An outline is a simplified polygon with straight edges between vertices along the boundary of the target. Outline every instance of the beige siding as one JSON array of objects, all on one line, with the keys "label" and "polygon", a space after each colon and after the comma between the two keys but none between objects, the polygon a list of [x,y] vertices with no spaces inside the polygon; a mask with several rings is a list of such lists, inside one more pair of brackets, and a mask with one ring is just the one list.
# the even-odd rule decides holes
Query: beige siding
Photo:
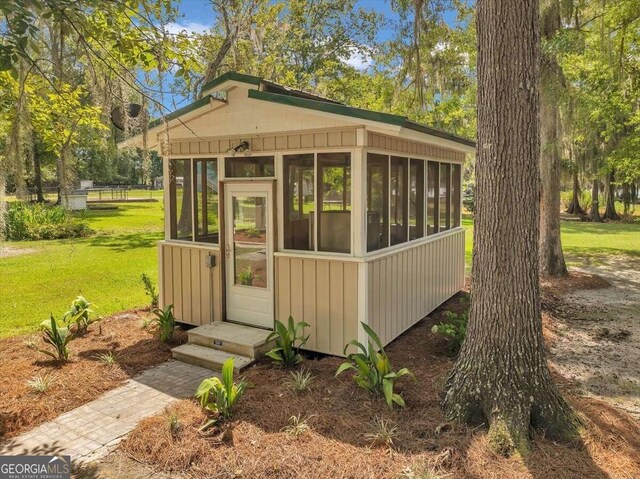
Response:
[{"label": "beige siding", "polygon": [[181,155],[224,154],[230,146],[234,146],[245,140],[249,141],[251,151],[256,152],[288,151],[293,150],[334,147],[351,147],[356,146],[356,128],[347,129],[333,129],[309,132],[305,131],[250,136],[239,136],[220,138],[203,138],[204,141],[195,142],[189,138],[172,138],[170,154]]},{"label": "beige siding", "polygon": [[427,156],[431,158],[448,161],[456,161],[463,162],[465,158],[465,153],[451,149],[420,142],[384,135],[376,132],[368,132],[367,139],[367,147],[384,150],[398,154],[402,154],[406,156],[416,155]]},{"label": "beige siding", "polygon": [[367,261],[368,322],[378,333],[383,344],[389,343],[464,287],[464,261],[465,257],[464,230],[460,229],[382,256]]},{"label": "beige siding", "polygon": [[[222,313],[220,271],[220,255],[218,250],[211,248],[193,245],[161,242],[159,246],[160,272],[160,302],[161,306],[173,304],[175,317],[182,322],[197,325],[208,324],[212,321],[221,319]],[[206,260],[208,255],[214,255],[216,259],[216,265],[213,269],[206,266]]]},{"label": "beige siding", "polygon": [[304,321],[310,324],[307,332],[310,336],[306,349],[337,355],[343,355],[344,344],[358,337],[358,322],[357,297],[358,285],[357,262],[332,259],[290,257],[279,255],[276,259],[276,318],[281,321],[286,321],[290,314],[297,321]]}]

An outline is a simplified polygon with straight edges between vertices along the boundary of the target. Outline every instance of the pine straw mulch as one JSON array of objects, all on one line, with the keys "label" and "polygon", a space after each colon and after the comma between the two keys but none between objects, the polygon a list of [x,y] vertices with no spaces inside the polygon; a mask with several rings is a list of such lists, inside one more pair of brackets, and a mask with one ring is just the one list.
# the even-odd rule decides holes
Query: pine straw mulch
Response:
[{"label": "pine straw mulch", "polygon": [[[170,358],[170,346],[163,344],[147,331],[142,329],[142,324],[148,313],[142,310],[133,310],[116,314],[91,325],[86,336],[77,338],[69,343],[70,357],[69,362],[61,363],[52,360],[36,349],[50,349],[42,340],[40,334],[29,335],[0,339],[0,376],[2,380],[0,391],[0,439],[12,437],[92,400],[101,394],[119,386],[132,376],[151,366],[165,361]],[[31,390],[25,383],[36,375],[55,377],[55,382],[47,392],[39,393]],[[112,351],[117,357],[117,364],[110,366],[104,364],[98,359],[98,355]],[[176,343],[185,341],[186,333],[177,332]]]},{"label": "pine straw mulch", "polygon": [[[335,379],[334,374],[342,359],[333,357],[309,358],[303,365],[314,375],[310,391],[298,395],[282,385],[289,373],[263,361],[246,371],[244,376],[253,385],[238,406],[233,422],[206,435],[197,431],[206,418],[194,400],[181,400],[162,414],[144,420],[121,445],[121,450],[130,457],[172,477],[245,478],[406,478],[431,477],[430,472],[453,478],[640,478],[640,430],[629,417],[604,403],[592,399],[570,398],[573,405],[586,419],[587,425],[579,441],[571,444],[558,444],[541,437],[536,438],[532,454],[525,459],[517,457],[505,458],[492,453],[488,447],[485,427],[468,428],[445,423],[440,404],[444,381],[453,364],[445,340],[431,333],[431,326],[443,319],[445,310],[457,310],[461,308],[461,293],[386,348],[395,367],[407,366],[415,373],[417,381],[402,379],[397,386],[406,400],[407,408],[389,411],[383,402],[356,387],[348,373]],[[365,435],[374,432],[373,420],[383,417],[397,427],[393,447],[372,443]],[[311,431],[294,436],[284,431],[293,416],[299,414],[306,419]],[[177,428],[170,427],[172,417],[178,420]],[[561,388],[569,398],[565,381]]]}]

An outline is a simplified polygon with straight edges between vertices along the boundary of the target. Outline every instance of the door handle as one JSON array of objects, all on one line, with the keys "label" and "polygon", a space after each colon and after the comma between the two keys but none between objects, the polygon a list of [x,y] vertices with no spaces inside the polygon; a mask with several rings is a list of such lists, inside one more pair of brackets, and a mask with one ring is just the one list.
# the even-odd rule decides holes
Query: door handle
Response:
[{"label": "door handle", "polygon": [[227,244],[225,247],[226,257],[228,260],[230,257],[231,253],[231,249],[230,245]]}]

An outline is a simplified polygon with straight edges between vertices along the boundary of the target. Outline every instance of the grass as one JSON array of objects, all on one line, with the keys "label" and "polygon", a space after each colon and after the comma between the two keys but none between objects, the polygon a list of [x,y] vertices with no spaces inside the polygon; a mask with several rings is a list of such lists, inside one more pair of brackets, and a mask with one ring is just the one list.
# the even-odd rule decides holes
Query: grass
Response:
[{"label": "grass", "polygon": [[156,242],[163,238],[163,210],[161,202],[148,203],[120,203],[117,210],[92,210],[80,214],[96,232],[94,236],[82,239],[8,243],[9,247],[34,250],[30,253],[0,259],[0,268],[3,278],[0,282],[0,338],[34,331],[42,320],[47,318],[50,312],[59,318],[76,296],[82,295],[95,304],[96,313],[104,316],[123,310],[147,305],[149,300],[141,283],[141,275],[146,272],[157,284],[157,255]]},{"label": "grass", "polygon": [[[3,279],[0,283],[0,338],[35,331],[42,320],[47,318],[50,312],[59,318],[76,296],[82,295],[95,304],[97,314],[106,315],[123,310],[147,305],[149,301],[140,280],[142,273],[146,273],[157,285],[157,256],[156,242],[163,238],[163,202],[119,203],[116,209],[91,210],[79,213],[96,232],[94,236],[82,239],[33,242],[10,242],[9,247],[34,250],[28,254],[0,259],[0,269]],[[562,240],[564,249],[570,263],[572,258],[619,254],[640,257],[638,242],[640,235],[640,224],[562,222]],[[473,218],[465,213],[462,223],[466,231],[466,244],[465,253],[467,268],[471,267],[473,231]]]}]

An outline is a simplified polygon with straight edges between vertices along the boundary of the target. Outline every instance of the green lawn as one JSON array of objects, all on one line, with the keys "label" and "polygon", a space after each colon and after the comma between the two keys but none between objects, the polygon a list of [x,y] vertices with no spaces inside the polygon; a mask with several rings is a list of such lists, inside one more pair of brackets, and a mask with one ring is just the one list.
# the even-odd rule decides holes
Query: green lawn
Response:
[{"label": "green lawn", "polygon": [[[33,242],[13,242],[8,245],[14,248],[28,248],[36,251],[24,255],[0,259],[0,337],[34,331],[39,323],[51,312],[59,317],[77,295],[81,294],[96,304],[98,313],[104,315],[149,303],[139,279],[142,273],[146,273],[155,280],[157,276],[157,253],[156,242],[162,238],[163,202],[118,204],[118,210],[87,211],[81,214],[96,232],[93,237],[81,239]],[[605,254],[623,254],[640,257],[640,224],[602,224],[562,222],[562,242],[570,264],[584,258],[590,258]],[[466,261],[469,268],[471,262],[473,219],[466,214],[462,221],[466,231]]]},{"label": "green lawn", "polygon": [[38,324],[52,312],[59,317],[77,295],[81,294],[94,303],[98,314],[106,315],[129,308],[146,305],[148,301],[140,281],[141,274],[146,273],[155,280],[157,276],[157,253],[156,242],[162,238],[163,218],[162,202],[118,204],[118,210],[88,211],[82,214],[96,233],[92,238],[33,242],[9,242],[10,247],[34,249],[33,253],[0,259],[0,337],[23,333],[35,330]]}]

